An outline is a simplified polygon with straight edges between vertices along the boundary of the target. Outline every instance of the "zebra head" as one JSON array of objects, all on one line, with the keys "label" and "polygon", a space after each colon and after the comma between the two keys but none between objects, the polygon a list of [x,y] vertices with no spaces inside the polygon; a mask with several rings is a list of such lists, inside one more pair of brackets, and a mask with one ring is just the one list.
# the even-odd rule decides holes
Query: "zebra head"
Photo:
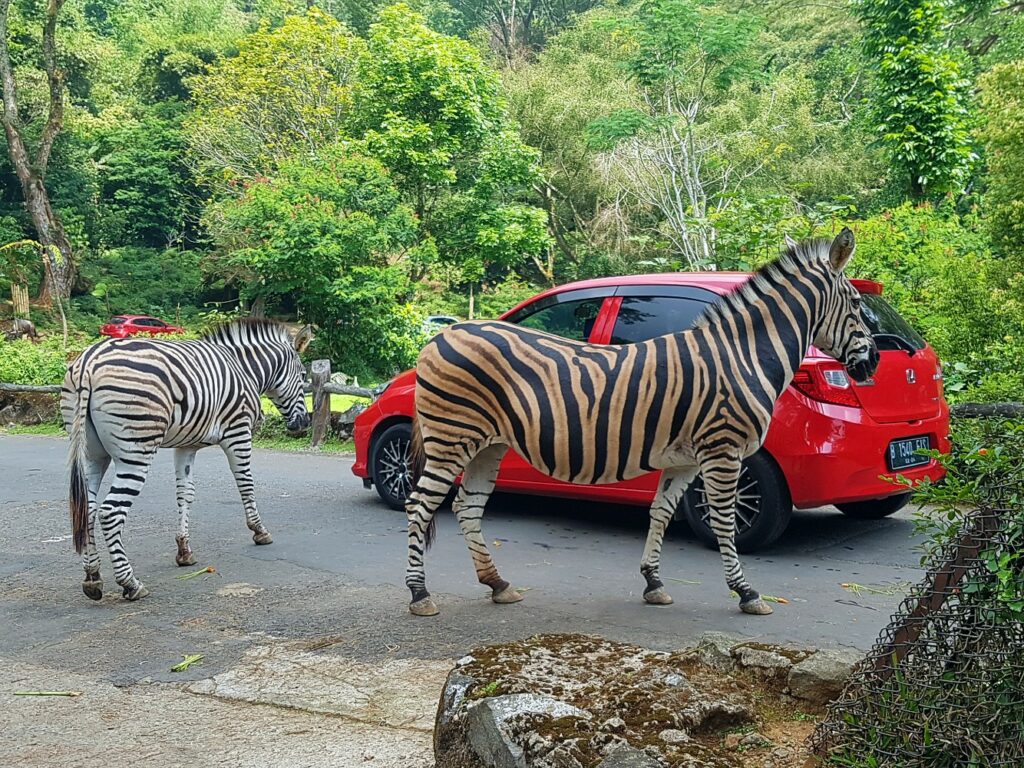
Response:
[{"label": "zebra head", "polygon": [[[864,382],[874,374],[879,364],[879,354],[875,341],[862,316],[860,294],[843,272],[855,249],[854,233],[848,228],[844,228],[828,247],[827,254],[823,250],[828,241],[816,241],[810,245],[822,248],[815,262],[814,276],[820,279],[824,289],[819,317],[812,341],[815,347],[844,363],[849,374],[856,382]],[[789,251],[807,247],[798,245],[787,237]]]},{"label": "zebra head", "polygon": [[304,387],[306,371],[299,357],[312,340],[312,327],[306,326],[295,335],[290,344],[281,345],[280,358],[268,382],[266,393],[285,419],[287,431],[294,435],[304,432],[309,427],[311,420],[306,404]]}]

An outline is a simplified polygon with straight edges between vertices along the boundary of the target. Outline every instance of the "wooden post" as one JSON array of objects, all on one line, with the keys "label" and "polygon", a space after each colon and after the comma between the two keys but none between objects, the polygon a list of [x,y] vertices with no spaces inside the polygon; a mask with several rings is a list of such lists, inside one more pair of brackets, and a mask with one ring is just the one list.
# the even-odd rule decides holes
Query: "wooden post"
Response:
[{"label": "wooden post", "polygon": [[329,360],[314,360],[311,365],[311,378],[313,399],[311,447],[318,448],[322,443],[326,435],[330,417],[330,393],[326,392],[324,388],[329,381],[331,365]]},{"label": "wooden post", "polygon": [[29,308],[29,302],[27,286],[16,282],[11,282],[11,289],[13,312],[14,318],[30,319]]}]

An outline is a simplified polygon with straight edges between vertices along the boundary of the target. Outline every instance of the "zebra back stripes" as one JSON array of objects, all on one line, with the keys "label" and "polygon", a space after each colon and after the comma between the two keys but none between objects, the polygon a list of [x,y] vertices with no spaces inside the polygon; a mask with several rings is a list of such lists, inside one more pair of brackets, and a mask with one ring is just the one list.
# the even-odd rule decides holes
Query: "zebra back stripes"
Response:
[{"label": "zebra back stripes", "polygon": [[463,483],[453,506],[482,583],[490,585],[496,602],[512,602],[520,597],[498,574],[479,527],[505,449],[512,448],[535,468],[556,479],[576,483],[611,483],[661,469],[664,477],[651,508],[651,524],[641,564],[648,603],[671,603],[659,576],[661,544],[666,527],[690,482],[701,472],[711,507],[711,526],[718,539],[728,585],[740,595],[741,609],[754,614],[772,610],[744,579],[735,548],[735,496],[742,461],[762,445],[776,399],[788,385],[811,343],[845,363],[854,379],[865,380],[876,368],[879,354],[859,312],[859,294],[842,272],[854,249],[854,236],[847,228],[833,241],[789,242],[781,257],[710,308],[693,329],[629,345],[589,345],[502,322],[486,321],[449,325],[428,344],[418,360],[414,443],[422,444],[423,467],[409,501],[409,557],[406,581],[412,593],[412,612],[429,615],[438,611],[425,587],[423,558],[435,511],[460,473]]},{"label": "zebra back stripes", "polygon": [[[198,340],[178,341],[140,339],[108,340],[92,346],[70,365],[62,388],[61,411],[70,436],[71,479],[69,497],[75,548],[82,555],[86,574],[83,591],[95,600],[103,596],[93,530],[98,519],[111,554],[115,577],[127,598],[136,599],[147,594],[125,554],[121,536],[127,514],[144,484],[151,463],[159,447],[174,447],[179,521],[177,562],[184,565],[196,562],[189,545],[188,517],[195,490],[193,467],[196,450],[219,443],[228,459],[245,506],[247,523],[258,544],[272,541],[256,508],[250,466],[252,433],[262,418],[261,393],[266,393],[280,410],[291,430],[302,430],[310,423],[303,390],[304,371],[298,354],[310,340],[308,329],[293,339],[284,325],[263,320],[246,319],[229,323]],[[99,509],[96,498],[102,478],[112,460],[115,464],[115,481]]]}]

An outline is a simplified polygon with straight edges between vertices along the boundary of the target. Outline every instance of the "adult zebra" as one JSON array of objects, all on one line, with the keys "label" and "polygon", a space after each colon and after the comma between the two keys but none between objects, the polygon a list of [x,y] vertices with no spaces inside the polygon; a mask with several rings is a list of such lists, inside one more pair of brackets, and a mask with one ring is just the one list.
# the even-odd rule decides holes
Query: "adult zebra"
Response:
[{"label": "adult zebra", "polygon": [[[266,393],[282,413],[290,431],[303,431],[310,423],[303,390],[304,371],[299,356],[312,338],[307,327],[293,339],[284,325],[260,319],[243,319],[226,324],[197,340],[177,341],[134,339],[104,341],[90,347],[70,365],[62,387],[61,409],[65,427],[70,435],[70,508],[76,553],[83,554],[83,593],[97,601],[103,596],[94,530],[97,517],[111,556],[116,581],[129,601],[146,596],[149,592],[134,574],[122,542],[122,529],[134,499],[140,493],[156,451],[163,446],[175,448],[176,497],[179,516],[176,563],[183,566],[197,562],[189,544],[188,517],[195,496],[194,459],[198,448],[219,444],[226,455],[244,504],[246,522],[257,545],[273,542],[257,511],[250,465],[252,434],[262,417],[260,394]],[[97,510],[97,493],[112,458],[115,464],[115,477],[102,505]]]},{"label": "adult zebra", "polygon": [[693,329],[630,345],[593,346],[502,322],[469,322],[447,327],[424,348],[418,361],[414,442],[417,481],[408,501],[409,537],[406,582],[412,594],[411,612],[420,616],[438,613],[425,585],[424,556],[433,534],[434,514],[460,473],[463,478],[453,508],[472,556],[479,581],[491,587],[494,603],[517,602],[522,596],[500,577],[481,533],[481,519],[504,453],[510,446],[538,470],[560,480],[585,484],[617,482],[662,469],[663,478],[650,511],[651,522],[641,563],[647,603],[671,604],[659,575],[663,532],[689,484],[702,473],[728,586],[738,594],[743,612],[768,615],[772,609],[745,580],[735,547],[735,501],[742,460],[763,444],[775,401],[791,381],[810,344],[844,362],[854,380],[864,381],[874,373],[880,356],[861,315],[859,294],[842,272],[855,248],[853,232],[845,228],[834,240],[788,241],[782,255],[741,287],[712,305]]}]

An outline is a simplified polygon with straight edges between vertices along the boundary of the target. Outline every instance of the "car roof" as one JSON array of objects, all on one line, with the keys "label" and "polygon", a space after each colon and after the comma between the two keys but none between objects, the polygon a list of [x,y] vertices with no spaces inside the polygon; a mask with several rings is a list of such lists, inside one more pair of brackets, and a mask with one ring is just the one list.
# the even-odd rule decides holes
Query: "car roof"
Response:
[{"label": "car roof", "polygon": [[117,318],[121,318],[126,320],[149,319],[160,319],[153,316],[143,315],[138,315],[120,314],[112,317],[112,319]]},{"label": "car roof", "polygon": [[[728,293],[751,278],[754,273],[734,271],[709,271],[707,272],[677,272],[619,276],[596,278],[567,283],[547,290],[521,303],[504,314],[509,316],[518,309],[546,296],[555,295],[569,291],[598,288],[614,288],[626,286],[686,286],[703,288],[721,295]],[[850,281],[861,293],[882,294],[883,284],[870,280],[854,278]]]}]

